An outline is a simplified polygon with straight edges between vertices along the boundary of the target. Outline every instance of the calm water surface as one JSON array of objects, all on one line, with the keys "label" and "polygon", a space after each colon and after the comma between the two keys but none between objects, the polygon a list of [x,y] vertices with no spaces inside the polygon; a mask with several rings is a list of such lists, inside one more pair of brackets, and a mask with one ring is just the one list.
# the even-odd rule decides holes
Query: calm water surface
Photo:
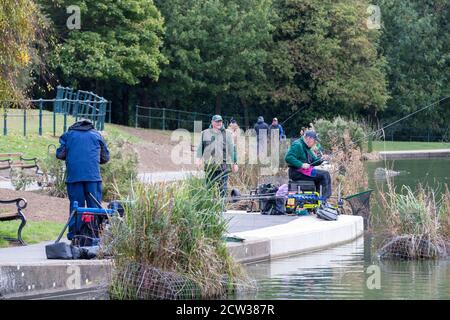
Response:
[{"label": "calm water surface", "polygon": [[[367,234],[353,242],[334,248],[272,261],[247,265],[246,270],[258,282],[258,292],[249,296],[242,295],[241,298],[266,299],[450,299],[450,260],[411,262],[381,262],[376,257],[376,253],[371,243],[371,236]],[[395,185],[399,187],[404,184],[414,188],[419,184],[437,187],[441,186],[445,183],[450,184],[450,159],[407,160],[370,162],[366,163],[370,187],[375,188],[377,182],[382,185],[383,181],[374,179],[374,172],[376,168],[381,167],[400,172],[394,179]],[[379,287],[373,277],[373,270],[380,273]],[[378,209],[375,204],[374,211]]]}]

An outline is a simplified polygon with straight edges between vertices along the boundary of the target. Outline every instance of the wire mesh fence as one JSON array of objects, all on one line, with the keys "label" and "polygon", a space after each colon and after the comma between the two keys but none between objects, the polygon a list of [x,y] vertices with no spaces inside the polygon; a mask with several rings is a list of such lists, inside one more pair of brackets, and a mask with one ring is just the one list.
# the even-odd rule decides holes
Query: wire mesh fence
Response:
[{"label": "wire mesh fence", "polygon": [[379,258],[382,259],[409,260],[423,260],[440,258],[448,256],[450,249],[450,243],[440,238],[432,238],[427,235],[402,235],[398,236],[394,236],[386,240],[385,243],[378,252]]},{"label": "wire mesh fence", "polygon": [[[225,276],[219,281],[215,280],[215,283],[211,283],[212,290],[208,292],[203,291],[200,285],[193,280],[174,272],[164,271],[149,265],[133,262],[128,262],[116,267],[113,273],[111,285],[109,289],[109,294],[111,299],[126,300],[184,300],[207,299],[230,299],[235,298],[237,294],[256,292],[257,289],[256,282],[251,280],[231,280]],[[204,283],[213,280],[203,279]]]},{"label": "wire mesh fence", "polygon": [[[199,121],[203,122],[203,128],[207,127],[210,124],[213,114],[201,113],[165,108],[144,107],[137,105],[135,112],[135,127],[164,130],[174,130],[182,128],[192,132],[194,129],[194,122]],[[233,117],[238,123],[243,123],[243,118],[239,116],[233,116],[221,115],[224,121],[224,125],[227,126]]]}]

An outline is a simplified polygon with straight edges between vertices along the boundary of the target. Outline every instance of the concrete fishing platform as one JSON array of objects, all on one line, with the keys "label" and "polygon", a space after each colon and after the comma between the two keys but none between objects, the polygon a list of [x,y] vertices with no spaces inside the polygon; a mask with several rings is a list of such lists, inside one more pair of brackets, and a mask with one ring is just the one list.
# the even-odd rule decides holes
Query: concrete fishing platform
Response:
[{"label": "concrete fishing platform", "polygon": [[[359,216],[341,215],[337,221],[325,221],[312,216],[270,216],[242,211],[228,211],[224,215],[229,221],[228,236],[230,240],[227,245],[232,256],[240,263],[246,263],[283,257],[327,248],[351,241],[363,235],[363,218]],[[0,299],[46,298],[57,295],[65,296],[88,290],[93,290],[107,286],[111,273],[112,262],[108,260],[47,260],[45,254],[45,246],[48,242],[34,245],[0,249]]]}]

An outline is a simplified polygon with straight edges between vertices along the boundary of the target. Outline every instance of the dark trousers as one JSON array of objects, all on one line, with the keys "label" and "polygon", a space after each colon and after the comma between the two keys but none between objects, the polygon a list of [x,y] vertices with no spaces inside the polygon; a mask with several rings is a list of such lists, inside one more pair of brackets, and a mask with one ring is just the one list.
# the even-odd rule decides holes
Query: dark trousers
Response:
[{"label": "dark trousers", "polygon": [[316,189],[319,190],[319,186],[322,186],[322,195],[326,200],[331,196],[332,192],[331,177],[328,171],[316,169],[316,173],[317,173],[315,177],[308,176],[296,171],[296,168],[289,167],[289,179],[295,181],[301,180],[314,181],[316,185]]},{"label": "dark trousers", "polygon": [[220,169],[219,170],[220,166],[219,167],[205,168],[205,174],[206,182],[208,187],[212,187],[213,185],[217,185],[221,197],[226,197],[227,195],[228,189],[228,185],[229,171]]},{"label": "dark trousers", "polygon": [[[102,182],[101,181],[97,182],[83,182],[67,183],[67,189],[68,195],[70,202],[70,214],[73,209],[74,200],[78,202],[78,207],[98,208],[98,206],[92,198],[88,196],[88,193],[91,193],[100,204],[102,200]],[[82,215],[77,213],[76,219],[72,219],[69,223],[68,229],[69,229],[67,236],[69,240],[72,240],[74,235],[78,233],[77,227],[81,226],[81,221]]]}]

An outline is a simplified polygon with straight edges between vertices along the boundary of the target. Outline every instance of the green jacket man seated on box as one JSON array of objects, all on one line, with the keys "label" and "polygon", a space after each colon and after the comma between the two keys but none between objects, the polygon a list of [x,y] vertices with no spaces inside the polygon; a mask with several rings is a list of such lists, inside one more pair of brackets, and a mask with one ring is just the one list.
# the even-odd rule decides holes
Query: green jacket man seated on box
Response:
[{"label": "green jacket man seated on box", "polygon": [[314,166],[318,166],[324,161],[329,159],[329,155],[324,155],[320,158],[315,155],[312,148],[317,142],[321,142],[320,141],[315,131],[309,130],[304,133],[304,136],[294,142],[286,154],[285,159],[289,167],[289,179],[294,181],[303,180],[314,181],[318,187],[318,185],[322,186],[322,194],[324,199],[328,199],[332,193],[331,178],[329,172],[325,170],[316,169]]}]

